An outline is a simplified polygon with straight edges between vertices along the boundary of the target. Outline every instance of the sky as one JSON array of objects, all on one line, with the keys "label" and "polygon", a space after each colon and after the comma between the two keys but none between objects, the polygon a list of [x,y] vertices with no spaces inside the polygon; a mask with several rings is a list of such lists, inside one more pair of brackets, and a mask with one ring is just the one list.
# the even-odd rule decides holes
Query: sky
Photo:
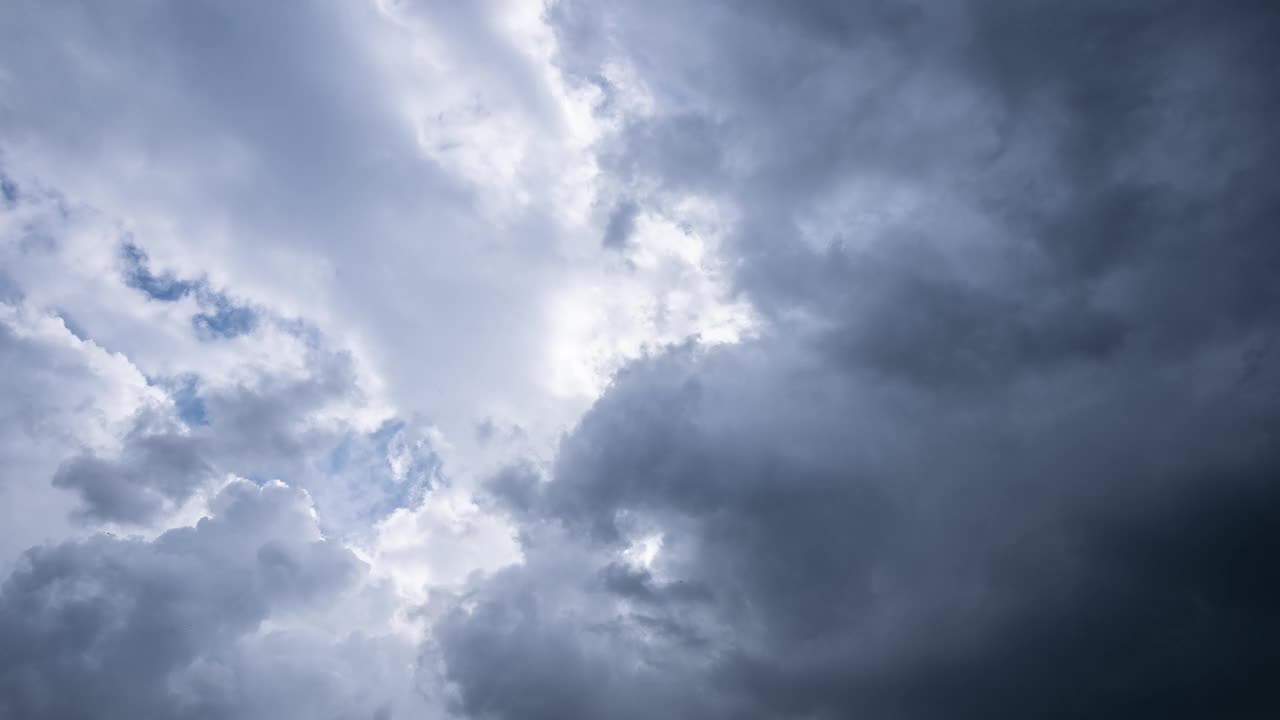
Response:
[{"label": "sky", "polygon": [[0,15],[0,720],[358,720],[1236,718],[1280,717],[1280,442],[1280,44],[1280,7],[1256,0],[944,0],[430,0],[12,2]]}]

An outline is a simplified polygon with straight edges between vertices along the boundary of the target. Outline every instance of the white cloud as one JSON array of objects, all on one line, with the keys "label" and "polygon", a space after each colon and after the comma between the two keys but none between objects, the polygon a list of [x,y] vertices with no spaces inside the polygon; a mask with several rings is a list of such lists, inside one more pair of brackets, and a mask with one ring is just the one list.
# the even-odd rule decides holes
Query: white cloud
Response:
[{"label": "white cloud", "polygon": [[[632,243],[621,253],[601,248],[610,207],[633,190],[614,185],[597,163],[600,146],[623,128],[600,88],[562,75],[560,49],[539,1],[470,4],[365,3],[287,7],[168,6],[142,1],[113,6],[10,7],[0,12],[0,169],[7,186],[0,211],[0,348],[8,361],[0,386],[5,421],[0,429],[0,573],[8,573],[26,548],[109,531],[142,549],[223,516],[236,487],[306,497],[297,536],[349,548],[370,565],[366,590],[331,600],[330,610],[280,607],[213,656],[199,656],[166,679],[173,694],[193,707],[234,690],[262,712],[279,707],[295,687],[340,674],[352,682],[310,693],[315,708],[357,706],[366,692],[399,697],[398,712],[417,703],[415,688],[387,686],[383,669],[414,662],[417,605],[524,559],[511,520],[485,503],[477,484],[516,456],[549,462],[558,442],[627,361],[691,339],[732,343],[753,331],[751,307],[731,293],[718,252],[722,223],[711,200],[641,203]],[[368,616],[357,630],[333,620],[338,606]],[[643,88],[627,89],[628,112],[645,104]],[[371,628],[379,622],[400,634],[384,643]],[[370,657],[343,649],[368,642],[382,655]],[[253,554],[228,534],[226,553]]]}]

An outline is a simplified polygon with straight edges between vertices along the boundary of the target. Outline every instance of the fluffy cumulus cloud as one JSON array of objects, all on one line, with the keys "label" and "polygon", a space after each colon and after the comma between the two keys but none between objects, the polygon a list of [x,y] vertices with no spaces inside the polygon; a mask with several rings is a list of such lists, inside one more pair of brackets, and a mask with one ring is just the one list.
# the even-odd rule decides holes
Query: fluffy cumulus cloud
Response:
[{"label": "fluffy cumulus cloud", "polygon": [[0,11],[0,627],[0,718],[768,718],[1273,717],[1280,698],[1268,680],[1280,648],[1280,372],[1275,361],[1280,295],[1277,52],[1280,17],[1267,3],[1053,2],[490,0],[475,3],[13,4]]},{"label": "fluffy cumulus cloud", "polygon": [[[352,718],[386,716],[397,697],[369,693],[380,684],[373,670],[379,665],[406,661],[402,658],[381,656],[389,650],[358,630],[322,645],[332,658],[313,663],[306,655],[312,636],[332,632],[306,614],[359,591],[359,582],[367,569],[350,550],[320,534],[307,494],[276,482],[259,487],[240,478],[228,484],[214,498],[210,515],[192,526],[173,529],[148,542],[102,535],[33,549],[0,589],[0,632],[5,650],[0,665],[1,708],[7,717],[314,717],[319,713]],[[342,652],[327,649],[332,641]]]}]

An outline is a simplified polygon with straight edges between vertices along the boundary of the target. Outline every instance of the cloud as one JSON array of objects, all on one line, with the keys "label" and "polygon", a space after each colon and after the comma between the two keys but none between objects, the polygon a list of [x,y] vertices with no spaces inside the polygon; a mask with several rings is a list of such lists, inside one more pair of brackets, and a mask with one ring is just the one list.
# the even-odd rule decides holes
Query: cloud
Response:
[{"label": "cloud", "polygon": [[128,432],[135,416],[162,403],[162,393],[148,385],[144,376],[125,359],[73,334],[63,320],[20,303],[0,305],[0,358],[7,369],[0,380],[0,393],[6,400],[0,404],[0,458],[0,494],[4,520],[0,524],[0,566],[7,573],[19,552],[36,543],[66,536],[70,529],[67,519],[73,507],[67,494],[50,486],[50,480],[63,460],[81,451],[110,452],[116,438]]},{"label": "cloud", "polygon": [[1271,717],[1280,700],[1260,679],[1278,662],[1277,500],[1276,219],[1276,13],[1262,4],[910,2],[489,2],[462,5],[376,2],[320,6],[12,6],[0,24],[0,315],[0,506],[0,716],[25,717],[879,718],[1145,716]]},{"label": "cloud", "polygon": [[206,282],[177,279],[171,274],[155,275],[149,270],[146,253],[135,244],[126,242],[122,248],[126,284],[143,292],[150,299],[162,302],[174,302],[190,295],[196,295],[201,311],[192,316],[192,324],[198,338],[209,340],[235,337],[251,332],[259,319],[252,308],[237,304],[223,293],[211,290]]},{"label": "cloud", "polygon": [[[593,83],[622,65],[653,100],[647,115],[626,117],[602,150],[606,167],[659,202],[704,192],[738,218],[728,247],[739,259],[735,280],[768,323],[760,339],[726,347],[672,349],[628,367],[562,443],[548,483],[502,474],[490,487],[521,525],[528,565],[485,581],[440,628],[450,671],[474,717],[667,715],[673,717],[1075,717],[1083,714],[1253,717],[1273,712],[1280,701],[1260,680],[1274,659],[1276,577],[1255,560],[1276,550],[1277,376],[1251,360],[1270,346],[1280,306],[1272,289],[1276,146],[1258,123],[1280,96],[1267,75],[1265,33],[1280,17],[1245,4],[1178,10],[1140,3],[1118,10],[1089,4],[1018,9],[978,2],[947,9],[896,3],[722,6],[562,3],[552,9],[568,74]],[[475,663],[538,655],[560,658],[561,673],[501,684]],[[656,589],[683,582],[707,589],[696,612],[654,603]],[[638,539],[658,532],[663,542],[650,568],[618,565]],[[544,566],[572,556],[577,565],[554,573]]]},{"label": "cloud", "polygon": [[630,236],[634,231],[636,219],[639,209],[632,201],[620,201],[609,215],[603,240],[603,247],[613,249],[620,249],[625,247]]},{"label": "cloud", "polygon": [[[240,479],[226,486],[214,500],[215,514],[190,527],[172,529],[150,542],[99,535],[79,541],[34,549],[0,590],[0,689],[0,708],[6,716],[35,718],[126,717],[141,715],[172,717],[253,717],[270,711],[281,717],[311,717],[319,710],[337,717],[372,717],[393,698],[372,699],[343,687],[345,672],[318,675],[293,667],[289,652],[307,641],[287,629],[289,615],[335,602],[357,588],[366,568],[349,551],[320,535],[306,494],[279,483],[259,487]],[[382,649],[375,638],[351,636],[345,644],[315,647],[315,665],[328,661],[336,670],[361,657],[376,663]],[[275,704],[270,687],[277,682],[293,688],[303,678],[310,682],[309,692]],[[263,632],[275,650],[245,656]],[[308,696],[342,703],[321,708],[310,703]],[[280,630],[265,631],[268,619],[282,625]]]},{"label": "cloud", "polygon": [[363,531],[365,524],[399,507],[416,505],[425,489],[445,481],[430,445],[417,436],[422,430],[398,419],[387,419],[370,429],[350,412],[365,405],[363,390],[350,356],[300,329],[286,336],[305,345],[301,374],[282,368],[241,366],[239,383],[202,382],[200,375],[147,382],[153,402],[133,409],[124,432],[93,445],[86,438],[68,437],[51,485],[77,493],[82,504],[75,514],[82,521],[146,526],[169,516],[230,473],[262,479],[292,478],[316,494],[329,520],[346,532]]},{"label": "cloud", "polygon": [[123,457],[113,461],[103,460],[91,455],[81,455],[63,464],[53,477],[52,484],[57,487],[75,490],[84,500],[83,516],[89,519],[135,523],[141,523],[151,519],[162,509],[165,500],[181,503],[211,476],[211,468],[201,456],[195,442],[189,437],[176,434],[157,434],[128,439]]},{"label": "cloud", "polygon": [[[157,366],[191,354],[228,353],[263,313],[305,320],[356,353],[405,415],[421,415],[448,434],[472,463],[487,462],[488,451],[461,439],[485,416],[520,425],[543,452],[588,404],[602,381],[564,382],[586,354],[609,370],[635,354],[633,337],[660,344],[698,334],[731,298],[701,264],[686,264],[691,279],[705,286],[691,298],[659,272],[634,272],[598,250],[606,221],[592,145],[599,133],[590,95],[566,84],[553,62],[555,42],[537,4],[499,0],[460,10],[435,3],[364,2],[339,8],[282,8],[241,12],[202,3],[178,10],[137,1],[104,15],[91,8],[15,9],[5,20],[0,65],[33,70],[6,73],[3,169],[30,202],[42,190],[60,193],[79,215],[94,215],[97,236],[57,241],[84,254],[61,263],[25,256],[6,259],[31,301],[74,317],[96,341],[127,353],[148,375],[171,375]],[[104,287],[103,235],[126,239],[145,250],[150,278],[175,280],[173,305],[111,315],[119,293]],[[591,331],[606,338],[567,338],[579,317],[564,306],[591,306],[578,290],[626,285],[624,326],[601,323]],[[136,316],[190,311],[193,299],[200,310],[191,313],[202,347],[176,349]],[[688,307],[675,321],[653,332],[670,300]],[[59,43],[33,42],[35,37],[61,37]]]}]

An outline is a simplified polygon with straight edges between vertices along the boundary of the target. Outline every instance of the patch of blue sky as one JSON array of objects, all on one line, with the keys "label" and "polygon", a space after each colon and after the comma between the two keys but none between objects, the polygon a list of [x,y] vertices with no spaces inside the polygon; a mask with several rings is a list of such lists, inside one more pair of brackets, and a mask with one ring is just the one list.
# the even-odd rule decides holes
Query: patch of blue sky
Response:
[{"label": "patch of blue sky", "polygon": [[147,254],[135,244],[126,241],[122,249],[122,257],[125,263],[124,280],[128,286],[140,290],[154,300],[165,302],[173,302],[181,299],[197,289],[198,283],[179,279],[168,273],[160,275],[154,274],[149,267]]},{"label": "patch of blue sky", "polygon": [[249,306],[236,303],[223,293],[211,289],[204,280],[189,280],[180,278],[170,273],[157,274],[151,270],[146,252],[131,241],[125,241],[121,252],[124,265],[124,279],[127,285],[146,294],[150,299],[161,302],[174,302],[193,295],[202,310],[192,316],[192,326],[198,338],[208,341],[233,338],[252,332],[258,321],[257,313]]},{"label": "patch of blue sky", "polygon": [[396,419],[385,422],[376,430],[368,434],[348,433],[328,453],[326,459],[326,472],[367,488],[360,496],[369,504],[357,511],[368,520],[375,520],[399,508],[417,506],[431,489],[445,482],[442,459],[432,450],[417,451],[397,477],[389,461],[392,442],[406,425],[404,421]]},{"label": "patch of blue sky", "polygon": [[192,323],[198,337],[205,340],[228,339],[252,332],[258,321],[257,315],[251,307],[234,304],[223,295],[209,294],[212,298],[211,307],[208,311],[197,313],[192,319]]},{"label": "patch of blue sky", "polygon": [[10,209],[16,206],[20,195],[19,185],[10,178],[2,173],[0,173],[0,199],[2,199],[5,207]]},{"label": "patch of blue sky", "polygon": [[184,377],[171,389],[171,396],[175,404],[179,417],[190,427],[205,426],[209,424],[205,403],[199,394],[200,385],[198,376],[189,375]]}]

